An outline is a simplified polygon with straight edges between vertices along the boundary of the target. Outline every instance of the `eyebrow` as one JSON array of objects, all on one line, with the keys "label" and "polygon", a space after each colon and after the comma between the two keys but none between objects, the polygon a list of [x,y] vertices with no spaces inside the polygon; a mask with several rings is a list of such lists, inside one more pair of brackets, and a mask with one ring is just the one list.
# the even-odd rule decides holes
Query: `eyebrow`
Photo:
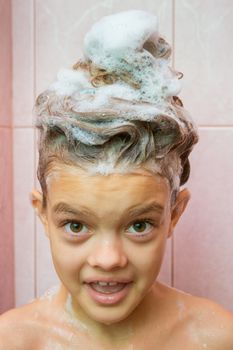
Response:
[{"label": "eyebrow", "polygon": [[159,213],[160,214],[162,214],[164,210],[164,207],[160,204],[158,202],[154,201],[154,202],[147,204],[143,205],[139,207],[138,206],[133,208],[129,210],[128,215],[132,217],[139,216],[145,214],[149,212],[155,211]]},{"label": "eyebrow", "polygon": [[[61,214],[71,214],[76,216],[80,216],[83,215],[96,217],[96,215],[91,211],[84,207],[80,207],[80,209],[77,209],[64,202],[59,202],[59,203],[55,205],[52,209],[53,213],[58,215]],[[130,217],[134,217],[142,215],[154,211],[159,212],[157,213],[162,214],[164,210],[164,207],[160,204],[155,201],[148,204],[142,205],[140,206],[136,206],[130,209],[127,214]]]},{"label": "eyebrow", "polygon": [[80,207],[80,209],[73,208],[73,207],[68,204],[64,202],[59,202],[52,208],[52,212],[55,214],[59,215],[60,214],[70,214],[78,216],[83,215],[91,216],[95,216],[95,214],[91,211],[84,207]]}]

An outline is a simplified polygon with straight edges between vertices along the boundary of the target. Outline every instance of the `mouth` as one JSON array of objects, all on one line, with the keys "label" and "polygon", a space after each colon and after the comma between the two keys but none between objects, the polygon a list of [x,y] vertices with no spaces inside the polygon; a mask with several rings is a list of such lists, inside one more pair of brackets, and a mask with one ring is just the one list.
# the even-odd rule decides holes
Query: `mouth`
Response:
[{"label": "mouth", "polygon": [[132,285],[132,281],[130,280],[110,280],[106,281],[102,280],[94,280],[86,282],[85,283],[85,284],[87,291],[89,295],[92,299],[93,300],[99,304],[107,305],[111,305],[116,304],[123,300],[128,294],[130,290]]}]

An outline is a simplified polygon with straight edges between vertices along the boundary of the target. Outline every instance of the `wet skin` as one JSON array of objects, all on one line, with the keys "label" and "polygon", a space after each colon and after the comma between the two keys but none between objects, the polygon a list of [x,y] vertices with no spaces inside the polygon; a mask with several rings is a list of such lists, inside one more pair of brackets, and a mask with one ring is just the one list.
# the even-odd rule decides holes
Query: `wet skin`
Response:
[{"label": "wet skin", "polygon": [[[101,176],[89,176],[85,173],[76,173],[75,169],[62,171],[50,181],[47,210],[41,216],[48,236],[49,236],[54,264],[58,275],[73,299],[73,307],[79,318],[83,318],[87,322],[95,321],[102,324],[110,324],[118,322],[127,317],[143,299],[152,285],[160,269],[167,236],[171,230],[170,191],[167,181],[158,176],[155,181],[155,176],[136,174]],[[122,302],[108,307],[98,303],[92,299],[87,291],[87,283],[90,279],[101,281],[108,280],[125,280],[131,283],[129,292]],[[139,211],[146,207],[151,208],[139,216]],[[141,222],[142,229],[136,230],[135,224]],[[79,229],[78,233],[74,232],[74,222]]]},{"label": "wet skin", "polygon": [[[183,212],[189,199],[188,190],[181,191],[174,205],[170,202],[171,191],[167,180],[143,170],[126,174],[99,175],[91,176],[74,167],[57,165],[49,179],[48,188],[47,207],[43,210],[41,193],[33,191],[33,204],[41,219],[50,242],[54,265],[62,284],[58,293],[51,299],[38,300],[20,309],[11,311],[2,317],[0,331],[0,350],[17,349],[39,349],[127,349],[150,350],[156,347],[162,350],[171,349],[233,349],[233,319],[231,314],[212,302],[188,295],[154,281],[158,275],[162,261],[167,238],[171,236],[175,226]],[[96,293],[89,293],[90,281],[124,282],[127,292],[119,299],[110,304],[96,300]],[[13,339],[10,335],[13,329],[17,337]]]}]

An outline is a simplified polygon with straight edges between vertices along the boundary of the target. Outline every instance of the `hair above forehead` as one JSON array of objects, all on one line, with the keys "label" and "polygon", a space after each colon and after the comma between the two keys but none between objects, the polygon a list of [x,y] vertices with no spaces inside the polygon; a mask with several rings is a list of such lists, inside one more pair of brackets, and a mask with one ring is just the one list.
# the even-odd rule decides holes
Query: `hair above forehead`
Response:
[{"label": "hair above forehead", "polygon": [[176,189],[187,181],[190,169],[188,157],[194,144],[198,141],[196,128],[188,113],[183,107],[181,100],[176,96],[180,89],[179,80],[183,74],[173,71],[169,65],[171,49],[168,43],[157,33],[157,18],[142,11],[129,11],[102,18],[87,34],[84,43],[85,58],[74,65],[73,68],[60,71],[56,80],[46,91],[39,95],[36,102],[35,111],[37,117],[36,124],[39,130],[39,158],[38,175],[44,194],[46,190],[46,174],[56,160],[68,164],[76,165],[93,172],[110,172],[120,168],[127,169],[133,166],[143,166],[166,177],[170,182],[172,189]]}]

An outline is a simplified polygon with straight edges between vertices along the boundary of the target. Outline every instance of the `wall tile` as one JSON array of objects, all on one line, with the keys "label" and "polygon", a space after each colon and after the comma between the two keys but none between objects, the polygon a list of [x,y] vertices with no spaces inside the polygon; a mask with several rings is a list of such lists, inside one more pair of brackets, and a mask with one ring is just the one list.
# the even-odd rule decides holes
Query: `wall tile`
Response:
[{"label": "wall tile", "polygon": [[0,49],[0,126],[7,126],[11,125],[11,79],[12,79],[11,72],[12,67],[11,62],[11,3],[12,2],[8,1],[0,0],[0,44],[1,42]]},{"label": "wall tile", "polygon": [[17,126],[28,126],[32,125],[32,109],[34,102],[34,46],[36,43],[34,40],[34,23],[33,4],[33,0],[23,0],[25,1],[12,0],[12,22],[13,48],[12,46],[13,54],[13,123]]},{"label": "wall tile", "polygon": [[233,109],[232,88],[233,72],[232,68],[233,54],[233,43],[232,39],[233,31],[233,4],[231,0],[208,0],[204,1],[200,0],[193,1],[189,0],[180,0],[176,2],[175,21],[176,25],[175,48],[175,65],[177,70],[181,70],[184,74],[184,78],[183,91],[181,95],[184,100],[186,106],[192,113],[195,119],[199,124],[206,125],[233,125]]},{"label": "wall tile", "polygon": [[36,23],[36,60],[37,64],[36,71],[36,78],[37,94],[47,88],[50,83],[55,79],[57,72],[60,68],[69,67],[82,57],[82,43],[84,35],[93,23],[105,15],[125,10],[136,9],[147,10],[158,15],[160,31],[171,43],[172,33],[172,0],[161,0],[147,1],[135,0],[119,1],[88,0],[84,2],[73,0],[68,1],[62,0],[59,1],[51,0],[45,1],[36,1],[36,14],[37,18]]},{"label": "wall tile", "polygon": [[199,144],[193,152],[192,159],[192,176],[188,185],[192,194],[191,202],[177,230],[175,237],[175,259],[174,263],[175,273],[175,287],[197,295],[208,297],[220,303],[233,311],[233,297],[232,293],[233,277],[232,273],[233,267],[233,241],[232,237],[233,217],[233,184],[232,180],[233,164],[233,128],[207,128],[200,131],[201,140]]},{"label": "wall tile", "polygon": [[13,205],[12,182],[12,133],[11,129],[0,128],[0,181],[1,185],[0,196],[0,220],[1,224],[0,243],[0,314],[5,311],[14,306],[14,262],[13,249],[14,245],[13,236]]},{"label": "wall tile", "polygon": [[29,302],[34,296],[34,280],[35,258],[35,221],[33,211],[30,202],[30,192],[34,185],[34,133],[32,128],[18,128],[14,130],[14,208],[15,218],[14,222],[15,242],[15,275],[16,297],[16,306]]}]

